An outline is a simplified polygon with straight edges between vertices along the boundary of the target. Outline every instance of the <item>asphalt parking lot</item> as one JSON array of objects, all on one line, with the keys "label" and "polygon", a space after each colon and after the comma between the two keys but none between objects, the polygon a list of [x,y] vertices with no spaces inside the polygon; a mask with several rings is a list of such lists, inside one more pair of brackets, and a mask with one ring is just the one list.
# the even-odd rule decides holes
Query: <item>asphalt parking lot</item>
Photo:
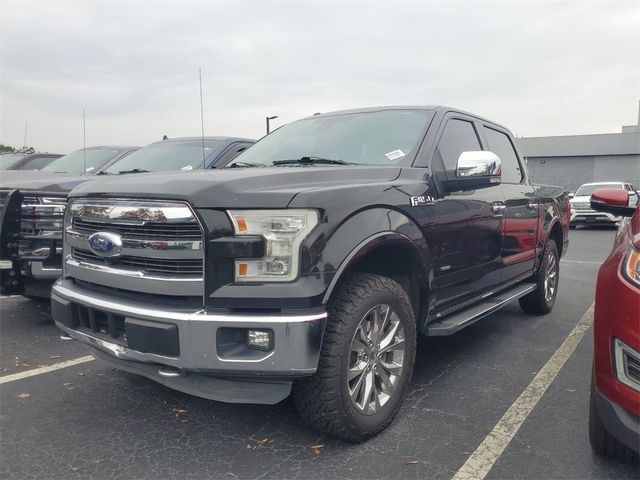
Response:
[{"label": "asphalt parking lot", "polygon": [[[540,317],[524,315],[516,304],[451,337],[420,340],[414,377],[399,416],[389,429],[363,445],[352,445],[331,439],[303,425],[289,399],[275,406],[231,405],[209,401],[172,391],[144,378],[116,371],[94,360],[54,371],[3,383],[3,377],[89,355],[88,349],[76,342],[63,342],[49,317],[47,302],[36,302],[17,297],[0,299],[0,478],[292,478],[452,478],[567,337],[593,303],[597,268],[610,249],[614,230],[572,230],[569,250],[561,264],[561,285],[553,313]],[[595,478],[638,479],[638,465],[616,463],[594,455],[589,447],[587,427],[592,348],[590,328],[487,475],[489,479],[516,478]]]}]

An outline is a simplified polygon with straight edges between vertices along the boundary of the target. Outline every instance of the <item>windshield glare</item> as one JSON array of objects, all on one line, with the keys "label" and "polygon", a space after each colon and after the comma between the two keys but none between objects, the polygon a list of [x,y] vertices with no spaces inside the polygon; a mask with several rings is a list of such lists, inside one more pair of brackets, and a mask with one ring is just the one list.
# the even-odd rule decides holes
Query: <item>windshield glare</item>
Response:
[{"label": "windshield glare", "polygon": [[[127,156],[105,169],[105,173],[117,174],[124,171],[128,171],[136,169],[148,171],[172,171],[201,169],[203,164],[203,152],[202,139],[185,141],[168,141],[151,144]],[[206,161],[219,149],[223,142],[216,140],[204,140],[204,154]]]},{"label": "windshield glare", "polygon": [[[40,171],[46,171],[64,173],[97,173],[101,168],[122,151],[121,149],[101,148],[95,149],[86,149],[86,155],[84,155],[82,149],[70,153],[58,159],[43,167]],[[85,169],[85,156],[86,156],[86,171]]]},{"label": "windshield glare", "polygon": [[603,184],[587,185],[583,185],[576,191],[575,196],[591,196],[596,190],[603,189],[622,189],[622,185],[619,183],[601,183]]},{"label": "windshield glare", "polygon": [[295,160],[304,157],[314,157],[343,161],[356,164],[391,165],[397,164],[410,157],[418,147],[424,131],[433,113],[425,110],[384,110],[386,111],[356,113],[304,119],[284,126],[265,137],[249,149],[241,154],[232,163],[243,163],[265,165],[272,165],[274,161]]}]

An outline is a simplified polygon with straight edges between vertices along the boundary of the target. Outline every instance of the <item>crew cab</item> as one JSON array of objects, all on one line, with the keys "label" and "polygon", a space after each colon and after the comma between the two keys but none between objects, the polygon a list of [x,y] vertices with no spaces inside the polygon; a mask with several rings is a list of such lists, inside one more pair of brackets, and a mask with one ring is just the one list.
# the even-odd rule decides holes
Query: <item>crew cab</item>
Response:
[{"label": "crew cab", "polygon": [[570,198],[571,214],[571,220],[570,225],[574,228],[578,225],[586,225],[605,224],[614,225],[621,221],[622,217],[607,211],[599,211],[592,209],[590,203],[591,195],[596,191],[600,189],[615,189],[623,191],[628,197],[630,206],[635,206],[638,202],[638,194],[634,186],[627,182],[600,182],[598,183],[589,183],[580,186],[571,200]]},{"label": "crew cab", "polygon": [[594,210],[623,218],[615,238],[613,249],[598,271],[594,317],[594,355],[589,422],[590,441],[593,448],[597,453],[625,460],[637,460],[640,452],[640,205],[629,206],[630,197],[623,189],[599,189],[592,194],[590,204]]},{"label": "crew cab", "polygon": [[157,171],[183,171],[226,164],[254,142],[248,139],[232,137],[182,137],[153,143],[141,149],[134,147],[95,147],[76,151],[55,161],[38,172],[4,172],[0,184],[0,204],[5,206],[0,212],[0,286],[3,293],[21,294],[38,297],[48,297],[52,283],[62,274],[62,224],[67,194],[76,186],[89,180],[101,179],[111,175]]},{"label": "crew cab", "polygon": [[517,299],[526,312],[543,315],[552,309],[559,288],[559,259],[568,247],[569,202],[561,187],[533,186],[510,131],[494,122],[457,110],[438,106],[370,108],[315,115],[278,128],[222,169],[179,175],[155,174],[82,184],[71,192],[65,223],[63,275],[52,288],[52,316],[65,335],[91,346],[96,357],[184,392],[218,401],[275,404],[292,394],[303,418],[316,428],[349,441],[362,441],[385,429],[397,414],[413,371],[417,335],[440,336],[453,334]]}]

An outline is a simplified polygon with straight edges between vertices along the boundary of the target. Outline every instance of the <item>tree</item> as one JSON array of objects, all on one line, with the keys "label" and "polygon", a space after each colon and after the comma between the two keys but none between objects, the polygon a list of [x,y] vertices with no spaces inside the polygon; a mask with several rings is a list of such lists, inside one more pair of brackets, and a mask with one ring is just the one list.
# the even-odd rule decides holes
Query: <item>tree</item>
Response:
[{"label": "tree", "polygon": [[0,154],[9,153],[28,154],[35,153],[35,149],[32,147],[24,146],[17,149],[11,146],[0,144]]}]

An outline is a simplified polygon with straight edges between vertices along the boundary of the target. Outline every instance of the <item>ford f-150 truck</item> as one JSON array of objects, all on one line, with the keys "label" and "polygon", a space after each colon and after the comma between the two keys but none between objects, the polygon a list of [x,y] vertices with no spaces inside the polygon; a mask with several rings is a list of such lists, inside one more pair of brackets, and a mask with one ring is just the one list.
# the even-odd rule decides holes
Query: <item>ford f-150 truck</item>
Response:
[{"label": "ford f-150 truck", "polygon": [[510,131],[478,116],[443,107],[384,107],[319,114],[281,127],[235,159],[226,169],[180,175],[153,174],[81,185],[72,192],[65,219],[64,272],[52,289],[52,316],[65,335],[93,347],[95,355],[120,369],[140,374],[177,390],[219,401],[273,404],[293,394],[300,413],[308,423],[325,432],[350,441],[364,441],[389,425],[398,411],[413,371],[417,335],[439,336],[452,334],[515,300],[532,315],[550,312],[558,293],[560,258],[568,246],[569,205],[561,187],[533,187]]},{"label": "ford f-150 truck", "polygon": [[211,168],[228,163],[252,144],[254,140],[232,137],[182,137],[153,143],[141,149],[130,147],[94,147],[86,150],[86,169],[90,175],[82,175],[85,163],[81,149],[59,159],[39,172],[3,172],[0,188],[0,287],[3,293],[22,294],[39,297],[49,297],[52,283],[62,274],[62,222],[68,192],[81,183],[110,175],[156,171],[184,171],[206,167]]}]

